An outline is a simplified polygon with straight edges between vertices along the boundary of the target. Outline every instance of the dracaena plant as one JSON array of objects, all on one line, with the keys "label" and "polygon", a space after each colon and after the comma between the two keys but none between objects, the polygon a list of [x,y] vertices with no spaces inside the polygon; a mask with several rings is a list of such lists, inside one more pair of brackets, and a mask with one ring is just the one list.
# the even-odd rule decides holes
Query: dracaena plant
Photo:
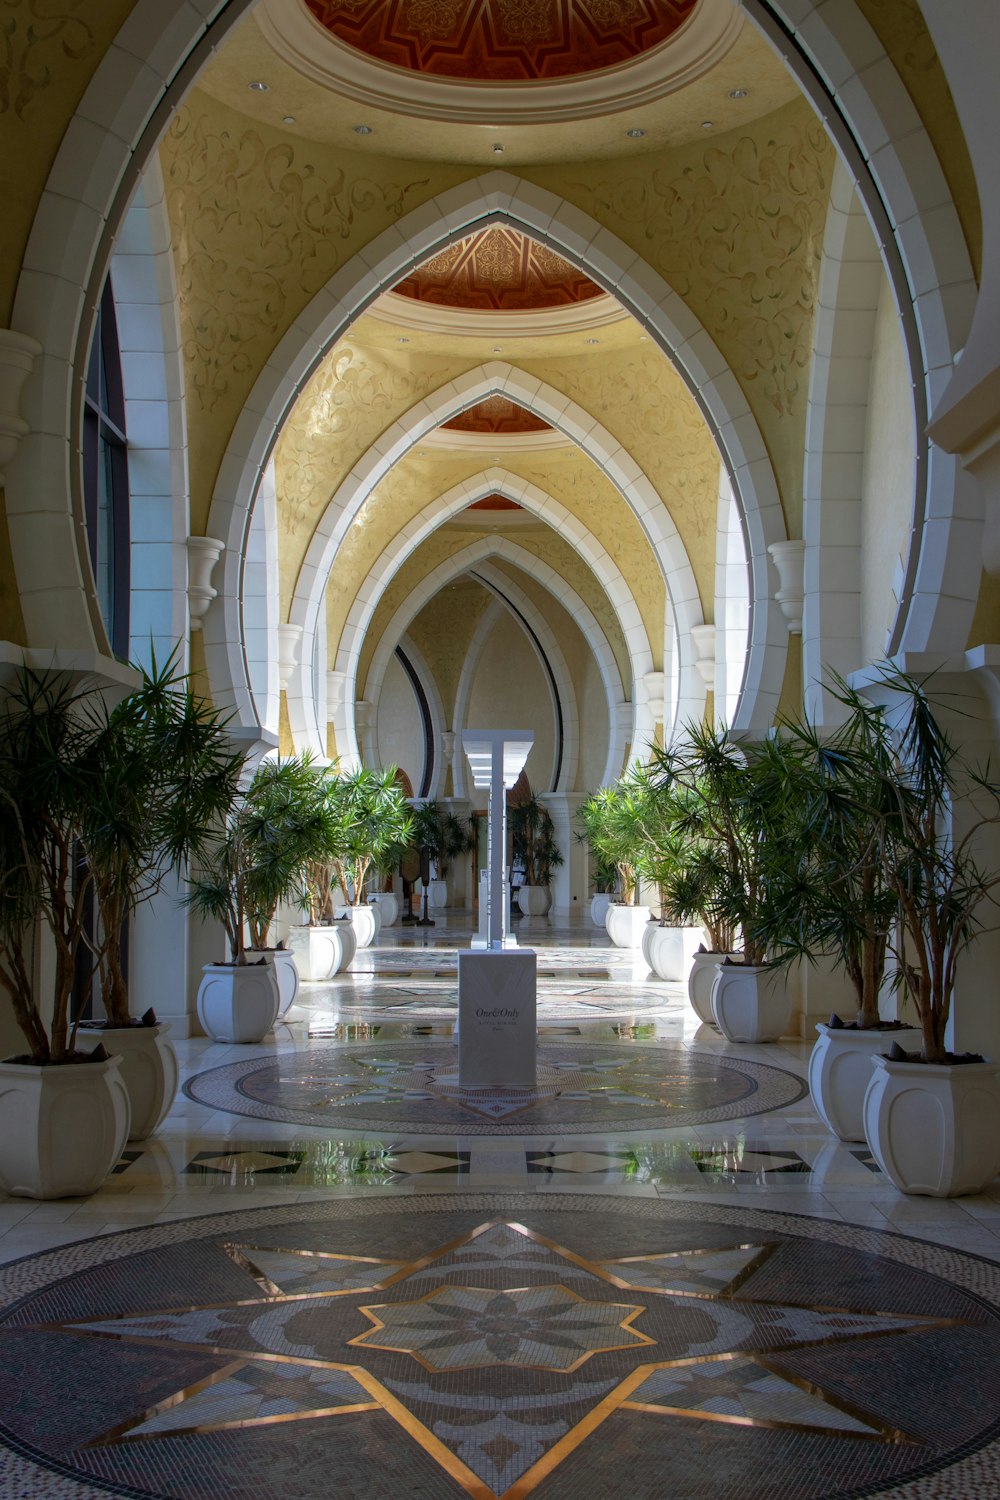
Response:
[{"label": "dracaena plant", "polygon": [[[883,876],[897,903],[898,918],[888,939],[900,979],[916,1010],[922,1033],[922,1058],[929,1063],[947,1060],[946,1035],[961,957],[995,911],[1000,871],[982,866],[976,847],[987,827],[1000,823],[1000,784],[989,766],[975,766],[964,759],[935,711],[928,689],[933,679],[921,680],[884,662],[865,694],[839,681],[837,694],[853,716],[865,717],[878,751],[858,756],[858,806],[869,821],[882,864]],[[872,695],[883,701],[873,707]]]},{"label": "dracaena plant", "polygon": [[636,814],[635,801],[627,796],[621,780],[611,786],[600,788],[588,796],[577,811],[582,834],[596,860],[601,864],[615,870],[622,903],[634,904],[636,899],[641,835]]}]

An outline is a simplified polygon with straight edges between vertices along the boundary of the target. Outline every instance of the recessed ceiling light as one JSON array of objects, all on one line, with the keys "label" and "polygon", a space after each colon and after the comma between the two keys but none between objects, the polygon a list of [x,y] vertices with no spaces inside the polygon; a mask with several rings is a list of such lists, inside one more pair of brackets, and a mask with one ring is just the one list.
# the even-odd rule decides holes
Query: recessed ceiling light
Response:
[{"label": "recessed ceiling light", "polygon": [[262,80],[256,80],[248,82],[248,87],[251,91],[262,92],[266,92],[269,88],[269,84]]},{"label": "recessed ceiling light", "polygon": [[714,121],[710,120],[705,120],[701,122],[701,128],[704,130],[709,130],[714,128]]},{"label": "recessed ceiling light", "polygon": [[728,91],[728,97],[732,100],[739,100],[747,98],[750,91],[746,88],[742,87],[737,87]]},{"label": "recessed ceiling light", "polygon": [[366,124],[358,124],[353,127],[353,132],[362,136],[366,136],[373,133],[373,127]]},{"label": "recessed ceiling light", "polygon": [[296,117],[292,115],[286,115],[283,119],[283,123],[286,125],[290,125],[296,123]]},{"label": "recessed ceiling light", "polygon": [[587,345],[597,345],[601,342],[598,338],[592,337],[586,340]]},{"label": "recessed ceiling light", "polygon": [[634,127],[629,129],[625,132],[627,137],[635,139],[642,138],[646,135],[645,129]]},{"label": "recessed ceiling light", "polygon": [[407,344],[410,342],[409,338],[404,336],[400,336],[397,341],[401,344]]},{"label": "recessed ceiling light", "polygon": [[505,148],[502,143],[493,143],[492,148],[492,152],[495,154],[503,154]]}]

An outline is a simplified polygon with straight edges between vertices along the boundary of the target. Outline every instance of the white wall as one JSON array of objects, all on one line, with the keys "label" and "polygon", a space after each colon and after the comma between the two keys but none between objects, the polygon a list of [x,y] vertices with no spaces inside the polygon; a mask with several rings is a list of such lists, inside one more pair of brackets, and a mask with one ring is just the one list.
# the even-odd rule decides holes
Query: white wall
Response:
[{"label": "white wall", "polygon": [[396,764],[406,772],[416,795],[423,781],[425,742],[423,720],[413,688],[397,657],[393,655],[385,674],[377,707],[376,732],[378,764],[383,767]]},{"label": "white wall", "polygon": [[876,660],[885,655],[889,630],[896,613],[896,593],[902,577],[902,551],[907,545],[912,523],[915,464],[915,440],[909,377],[896,310],[887,280],[883,277],[877,312],[872,360],[862,486],[861,580],[861,644],[864,659]]},{"label": "white wall", "polygon": [[532,645],[521,626],[504,609],[499,614],[479,657],[463,729],[533,729],[535,741],[527,761],[526,775],[535,792],[549,791],[551,783],[555,738],[551,696],[548,685]]}]

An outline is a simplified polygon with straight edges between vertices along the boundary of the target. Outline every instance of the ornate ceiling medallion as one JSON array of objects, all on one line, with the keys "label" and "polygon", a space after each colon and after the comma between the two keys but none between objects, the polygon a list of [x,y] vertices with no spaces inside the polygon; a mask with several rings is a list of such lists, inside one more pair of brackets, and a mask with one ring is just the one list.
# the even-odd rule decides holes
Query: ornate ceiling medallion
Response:
[{"label": "ornate ceiling medallion", "polygon": [[494,434],[498,433],[511,434],[545,432],[552,430],[549,423],[505,396],[493,395],[462,412],[442,425],[447,430],[462,432]]},{"label": "ornate ceiling medallion", "polygon": [[535,0],[387,0],[375,5],[354,0],[305,0],[315,19],[338,40],[381,62],[421,74],[481,81],[529,82],[588,73],[627,62],[667,40],[690,16],[698,0],[563,0],[548,5]]},{"label": "ornate ceiling medallion", "polygon": [[651,102],[695,81],[723,58],[738,36],[743,22],[732,0],[512,0],[294,0],[262,0],[255,14],[266,38],[283,59],[307,77],[344,96],[373,107],[424,118],[501,126],[586,118]]},{"label": "ornate ceiling medallion", "polygon": [[494,225],[457,242],[421,266],[394,287],[395,294],[434,304],[488,311],[522,311],[573,305],[603,296],[602,289],[571,264],[544,245],[505,225]]}]

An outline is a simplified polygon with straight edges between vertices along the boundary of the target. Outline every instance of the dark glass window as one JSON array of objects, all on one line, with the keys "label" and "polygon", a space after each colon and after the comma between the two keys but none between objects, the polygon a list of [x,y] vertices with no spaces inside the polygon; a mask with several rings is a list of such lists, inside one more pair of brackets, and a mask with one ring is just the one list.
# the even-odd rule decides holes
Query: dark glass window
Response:
[{"label": "dark glass window", "polygon": [[126,659],[129,651],[129,503],[125,407],[114,303],[110,279],[105,284],[89,361],[85,399],[83,446],[84,503],[91,562],[99,604],[114,654]]}]

